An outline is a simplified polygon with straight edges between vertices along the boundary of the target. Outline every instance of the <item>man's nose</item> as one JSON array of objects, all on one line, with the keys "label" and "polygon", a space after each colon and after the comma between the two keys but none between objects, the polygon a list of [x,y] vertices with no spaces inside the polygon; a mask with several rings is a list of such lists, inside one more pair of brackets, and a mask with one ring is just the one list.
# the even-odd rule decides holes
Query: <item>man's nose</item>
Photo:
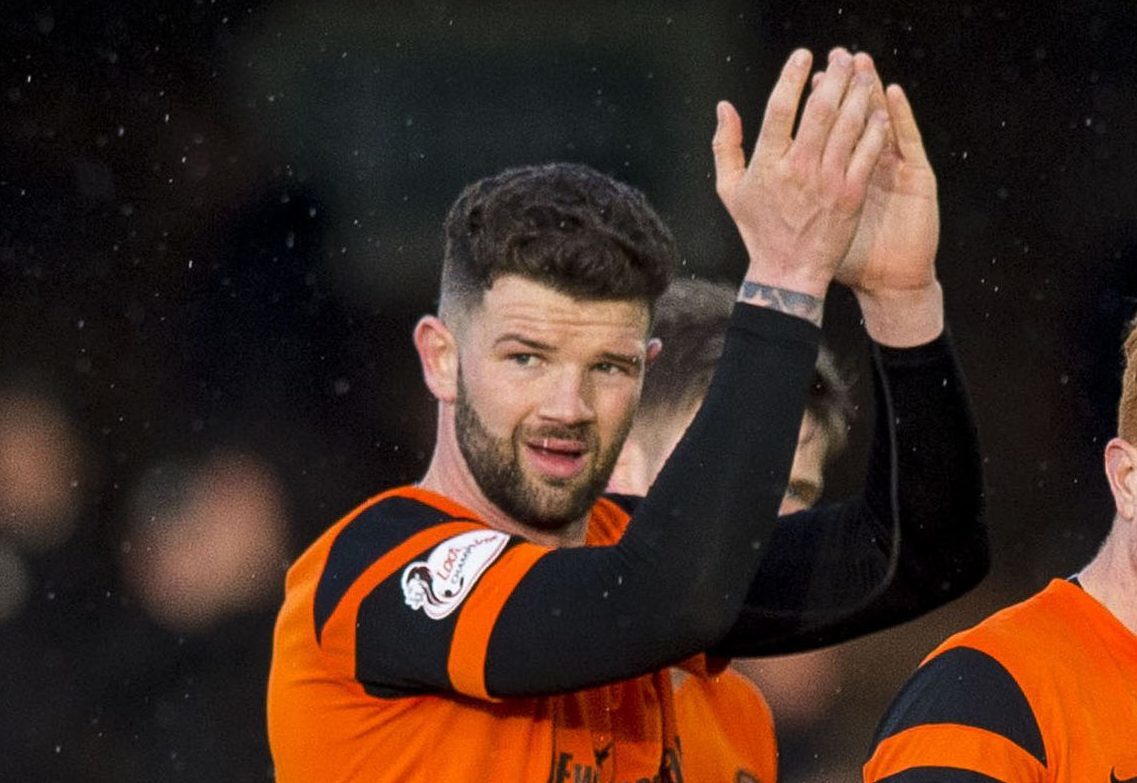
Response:
[{"label": "man's nose", "polygon": [[582,372],[576,369],[565,368],[562,372],[557,373],[549,379],[549,387],[544,395],[539,413],[541,417],[547,420],[572,424],[592,420],[594,416],[591,386]]}]

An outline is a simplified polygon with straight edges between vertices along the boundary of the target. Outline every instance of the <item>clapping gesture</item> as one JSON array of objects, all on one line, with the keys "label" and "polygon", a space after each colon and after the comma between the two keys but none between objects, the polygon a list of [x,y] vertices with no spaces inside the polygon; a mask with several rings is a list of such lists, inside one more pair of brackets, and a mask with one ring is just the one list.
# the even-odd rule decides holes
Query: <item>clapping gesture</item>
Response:
[{"label": "clapping gesture", "polygon": [[718,125],[713,143],[716,172],[716,189],[740,232],[750,259],[741,299],[787,311],[819,323],[825,291],[850,247],[865,200],[870,177],[885,146],[888,134],[888,113],[870,106],[875,81],[871,69],[855,66],[856,58],[843,49],[835,49],[807,101],[795,136],[794,121],[810,72],[811,54],[799,49],[789,58],[770,97],[755,150],[748,164],[742,150],[742,124],[736,109],[725,101],[718,105]]},{"label": "clapping gesture", "polygon": [[820,323],[825,291],[833,278],[851,287],[859,299],[870,336],[889,345],[914,345],[932,339],[943,329],[942,297],[933,266],[940,233],[936,184],[908,99],[897,84],[884,89],[870,56],[838,48],[830,52],[826,69],[812,76],[812,87],[795,134],[794,123],[813,60],[806,49],[793,52],[770,96],[754,153],[748,163],[742,149],[742,125],[737,110],[725,100],[718,105],[718,123],[713,142],[717,191],[736,225],[748,252],[749,264],[739,299],[782,310]]}]

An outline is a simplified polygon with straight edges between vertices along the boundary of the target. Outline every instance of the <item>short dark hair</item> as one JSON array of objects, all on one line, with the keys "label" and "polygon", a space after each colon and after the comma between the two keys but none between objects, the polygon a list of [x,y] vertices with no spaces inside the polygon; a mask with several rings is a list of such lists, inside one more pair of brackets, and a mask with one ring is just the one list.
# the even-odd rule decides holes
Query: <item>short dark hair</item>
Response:
[{"label": "short dark hair", "polygon": [[[652,335],[662,340],[663,350],[646,372],[637,416],[648,420],[652,417],[684,411],[701,402],[708,391],[715,368],[723,350],[727,326],[737,298],[737,289],[727,284],[691,278],[681,278],[674,281],[657,303]],[[828,442],[827,457],[836,456],[846,445],[849,425],[854,413],[850,384],[842,375],[831,351],[823,346],[819,353],[806,405],[806,412],[814,417],[822,427]]]},{"label": "short dark hair", "polygon": [[657,301],[652,336],[662,340],[662,351],[646,372],[637,415],[651,416],[686,409],[700,402],[708,390],[717,362],[723,351],[726,330],[736,298],[736,291],[727,285],[699,279],[681,278],[674,281]]},{"label": "short dark hair", "polygon": [[833,352],[821,344],[819,351],[806,403],[806,413],[819,422],[826,436],[828,443],[826,461],[843,451],[847,443],[850,424],[855,414],[850,382],[840,371]]},{"label": "short dark hair", "polygon": [[1121,392],[1118,408],[1118,436],[1132,443],[1137,442],[1137,317],[1133,317],[1126,325],[1123,342],[1123,366]]},{"label": "short dark hair", "polygon": [[593,300],[642,300],[651,307],[670,282],[679,257],[673,237],[641,192],[582,164],[554,163],[507,170],[467,186],[453,205],[445,221],[445,250],[440,293],[440,313],[479,305],[482,296],[500,276],[516,273],[574,298]]}]

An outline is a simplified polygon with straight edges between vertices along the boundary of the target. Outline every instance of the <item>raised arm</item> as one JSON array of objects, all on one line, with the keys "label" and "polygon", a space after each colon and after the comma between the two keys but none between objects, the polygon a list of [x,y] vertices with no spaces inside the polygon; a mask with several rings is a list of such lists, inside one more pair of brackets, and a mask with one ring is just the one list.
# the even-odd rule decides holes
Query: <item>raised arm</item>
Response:
[{"label": "raised arm", "polygon": [[975,427],[962,378],[947,334],[927,345],[909,349],[874,347],[874,384],[878,408],[865,490],[859,497],[785,517],[776,529],[737,624],[715,652],[738,657],[795,652],[847,640],[918,617],[971,589],[986,573],[989,562],[987,531],[983,515],[981,459]]},{"label": "raised arm", "polygon": [[[987,534],[982,515],[982,475],[977,436],[961,374],[943,325],[943,301],[934,266],[939,230],[936,184],[909,101],[897,85],[883,89],[866,55],[857,64],[874,76],[873,106],[887,106],[892,121],[889,141],[870,179],[864,210],[855,237],[836,277],[852,287],[864,314],[866,330],[876,343],[873,350],[877,421],[865,492],[859,498],[788,518],[780,525],[749,593],[746,610],[719,650],[736,655],[783,653],[834,643],[912,619],[967,591],[984,576],[988,565]],[[773,641],[771,628],[782,627],[783,638]]]}]

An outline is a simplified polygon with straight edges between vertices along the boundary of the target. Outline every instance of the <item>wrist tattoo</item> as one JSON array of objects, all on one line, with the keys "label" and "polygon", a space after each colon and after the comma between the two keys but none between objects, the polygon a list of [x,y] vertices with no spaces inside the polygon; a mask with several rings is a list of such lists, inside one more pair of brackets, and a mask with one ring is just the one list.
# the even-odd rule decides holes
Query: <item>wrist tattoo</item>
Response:
[{"label": "wrist tattoo", "polygon": [[808,294],[758,283],[745,279],[741,285],[740,299],[750,304],[768,307],[775,310],[806,319],[820,327],[822,319],[824,299]]}]

